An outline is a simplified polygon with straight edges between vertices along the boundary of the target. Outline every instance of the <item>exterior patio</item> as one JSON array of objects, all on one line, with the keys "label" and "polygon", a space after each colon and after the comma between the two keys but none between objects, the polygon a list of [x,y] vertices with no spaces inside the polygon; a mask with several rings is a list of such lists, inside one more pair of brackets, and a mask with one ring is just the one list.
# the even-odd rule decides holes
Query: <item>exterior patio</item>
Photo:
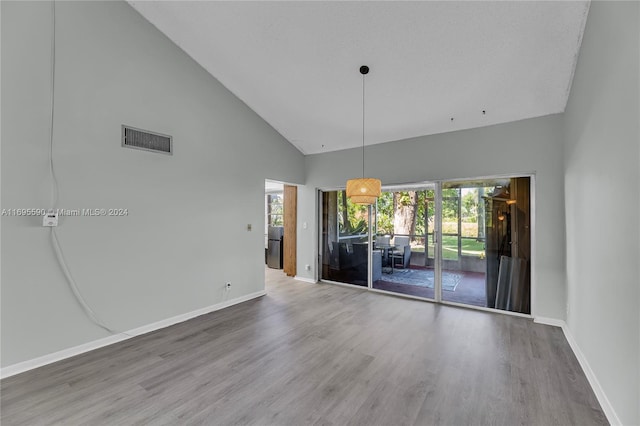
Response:
[{"label": "exterior patio", "polygon": [[[434,299],[434,272],[432,268],[411,265],[408,269],[396,269],[391,273],[384,272],[379,280],[373,282],[374,289],[431,299]],[[458,271],[443,271],[443,283],[442,300],[447,301],[472,305],[486,308],[485,274],[480,272]]]}]

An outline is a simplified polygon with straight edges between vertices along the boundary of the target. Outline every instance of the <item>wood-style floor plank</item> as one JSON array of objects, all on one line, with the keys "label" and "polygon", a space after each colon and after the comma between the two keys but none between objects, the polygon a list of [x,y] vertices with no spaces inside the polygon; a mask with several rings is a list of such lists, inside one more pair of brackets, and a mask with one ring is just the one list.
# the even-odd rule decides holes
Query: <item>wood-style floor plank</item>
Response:
[{"label": "wood-style floor plank", "polygon": [[572,351],[558,328],[536,324],[527,319],[403,299],[335,285],[302,283],[286,277],[281,271],[267,270],[267,296],[3,380],[1,384],[1,420],[3,425],[135,425],[307,425],[600,425],[608,423]]}]

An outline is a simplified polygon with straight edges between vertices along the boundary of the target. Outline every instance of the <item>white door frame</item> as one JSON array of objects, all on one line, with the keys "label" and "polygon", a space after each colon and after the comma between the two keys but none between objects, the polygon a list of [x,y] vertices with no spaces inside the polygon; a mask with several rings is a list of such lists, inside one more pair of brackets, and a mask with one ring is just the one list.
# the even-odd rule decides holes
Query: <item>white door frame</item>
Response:
[{"label": "white door frame", "polygon": [[[529,318],[536,318],[536,294],[537,282],[536,265],[537,261],[536,256],[536,174],[532,172],[483,176],[425,181],[420,183],[385,185],[382,190],[400,188],[423,187],[428,184],[435,184],[434,252],[434,299],[425,298],[380,290],[372,288],[372,249],[373,245],[372,222],[372,206],[368,207],[369,228],[368,237],[368,272],[367,287],[332,281],[322,279],[321,273],[322,263],[322,251],[320,247],[322,232],[322,192],[344,190],[344,188],[318,188],[318,237],[316,241],[316,248],[318,252],[317,281],[362,289],[366,288],[370,291],[413,299],[466,308]],[[512,178],[515,177],[530,177],[530,219],[531,223],[530,240],[531,262],[530,303],[531,313],[527,314],[446,301],[442,301],[442,216],[442,184],[448,182],[458,182],[462,181],[504,178]]]}]

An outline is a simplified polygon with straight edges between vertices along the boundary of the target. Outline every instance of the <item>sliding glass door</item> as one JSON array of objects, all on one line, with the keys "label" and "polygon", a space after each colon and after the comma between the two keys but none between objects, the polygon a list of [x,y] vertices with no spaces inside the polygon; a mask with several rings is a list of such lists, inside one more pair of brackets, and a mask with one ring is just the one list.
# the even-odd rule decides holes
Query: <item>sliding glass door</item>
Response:
[{"label": "sliding glass door", "polygon": [[403,187],[386,187],[377,201],[374,242],[374,255],[381,258],[381,273],[372,277],[372,288],[380,290],[429,299],[435,299],[436,272],[435,267],[435,246],[434,242],[436,210],[435,183],[424,183],[422,184]]},{"label": "sliding glass door", "polygon": [[504,310],[528,314],[530,310],[531,231],[530,208],[530,177],[508,177],[500,178],[424,183],[399,187],[384,187],[381,195],[374,206],[362,206],[351,203],[343,190],[321,192],[322,213],[321,264],[321,279],[371,288],[376,290],[443,302]]},{"label": "sliding glass door", "polygon": [[442,183],[442,273],[441,278],[442,286],[441,301],[450,302],[530,314],[530,177],[513,177],[508,178],[450,181]]},{"label": "sliding glass door", "polygon": [[487,188],[487,182],[445,182],[442,186],[442,208],[441,212],[442,232],[442,287],[441,300],[466,304],[482,307],[486,307],[485,282],[486,259],[485,248],[484,203],[484,194],[488,191],[492,191],[493,187]]}]

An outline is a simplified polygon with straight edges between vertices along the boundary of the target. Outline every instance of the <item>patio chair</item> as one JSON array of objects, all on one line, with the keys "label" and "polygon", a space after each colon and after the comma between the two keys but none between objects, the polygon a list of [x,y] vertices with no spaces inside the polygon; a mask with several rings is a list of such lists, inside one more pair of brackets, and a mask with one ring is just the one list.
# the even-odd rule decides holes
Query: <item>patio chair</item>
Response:
[{"label": "patio chair", "polygon": [[396,236],[394,239],[395,248],[390,254],[392,261],[395,266],[401,266],[404,268],[408,268],[410,260],[411,254],[411,250],[410,241],[409,237],[403,236]]},{"label": "patio chair", "polygon": [[[354,264],[358,279],[366,281],[367,280],[368,248],[368,243],[353,243],[353,250]],[[382,271],[382,259],[381,257],[382,253],[378,250],[374,250],[372,253],[372,282],[381,279]]]},{"label": "patio chair", "polygon": [[332,242],[329,246],[329,267],[332,269],[336,270],[340,269],[339,254],[338,242]]},{"label": "patio chair", "polygon": [[[348,250],[346,243],[339,242],[333,242],[333,256],[337,256],[337,264],[332,265],[335,269],[342,270],[347,270],[353,266],[353,262],[352,257]],[[334,267],[337,266],[337,268]]]},{"label": "patio chair", "polygon": [[388,235],[378,235],[377,237],[376,235],[375,245],[379,247],[382,246],[389,246],[391,237]]},{"label": "patio chair", "polygon": [[389,255],[390,253],[389,247],[391,246],[391,235],[377,235],[374,243],[374,248],[381,251],[382,264],[386,267],[391,267],[391,259]]}]

